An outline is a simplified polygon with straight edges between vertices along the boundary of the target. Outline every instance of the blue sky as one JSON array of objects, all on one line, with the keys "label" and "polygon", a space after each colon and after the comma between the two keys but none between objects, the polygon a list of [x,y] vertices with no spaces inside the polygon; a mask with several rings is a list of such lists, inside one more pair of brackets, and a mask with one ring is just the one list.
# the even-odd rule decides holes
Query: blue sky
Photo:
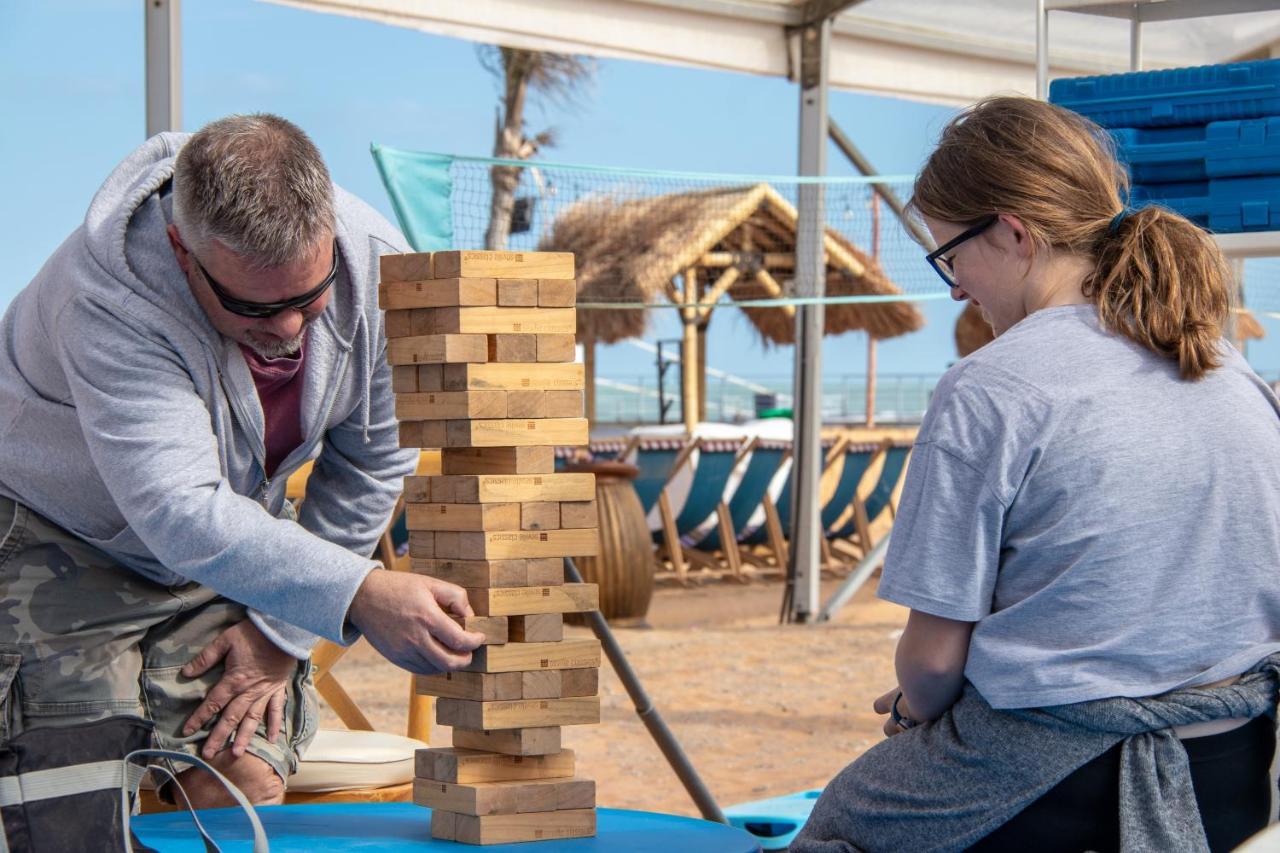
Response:
[{"label": "blue sky", "polygon": [[[369,144],[483,156],[490,153],[497,89],[469,43],[337,16],[320,15],[248,0],[183,0],[184,127],[189,130],[226,113],[266,110],[282,114],[309,131],[325,155],[335,180],[391,217],[391,210],[369,154]],[[142,3],[137,0],[5,0],[0,5],[0,177],[0,249],[6,273],[0,280],[0,309],[30,279],[53,249],[80,223],[88,200],[105,175],[144,135]],[[793,85],[777,79],[619,61],[603,61],[590,91],[575,105],[535,106],[527,115],[533,129],[554,125],[561,143],[543,156],[548,160],[678,170],[793,175],[796,162],[797,93]],[[914,172],[950,112],[931,106],[834,91],[830,111],[884,173]],[[953,359],[952,326],[957,307],[947,302],[926,302],[926,330],[880,345],[879,368],[885,373],[937,373]],[[791,348],[762,349],[739,312],[721,311],[711,326],[708,363],[744,376],[783,376],[791,370]],[[864,370],[866,338],[856,333],[826,340],[823,368],[828,377]],[[650,374],[652,357],[632,347],[616,346],[601,353],[601,375],[632,377]],[[1251,347],[1250,358],[1259,369],[1280,371],[1280,323],[1264,321],[1272,339]],[[652,338],[678,335],[671,311],[655,312]],[[831,174],[852,174],[833,148],[828,154]]]}]

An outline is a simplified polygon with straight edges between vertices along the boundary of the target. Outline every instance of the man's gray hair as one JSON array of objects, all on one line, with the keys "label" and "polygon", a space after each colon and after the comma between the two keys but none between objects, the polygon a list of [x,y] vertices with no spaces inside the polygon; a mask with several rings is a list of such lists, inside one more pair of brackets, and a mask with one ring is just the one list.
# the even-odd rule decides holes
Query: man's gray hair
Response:
[{"label": "man's gray hair", "polygon": [[234,115],[210,123],[193,135],[177,156],[174,175],[174,221],[185,245],[199,255],[215,239],[256,267],[267,270],[298,260],[321,239],[333,233],[335,224],[331,178],[316,146],[300,128],[279,116],[264,114]]}]

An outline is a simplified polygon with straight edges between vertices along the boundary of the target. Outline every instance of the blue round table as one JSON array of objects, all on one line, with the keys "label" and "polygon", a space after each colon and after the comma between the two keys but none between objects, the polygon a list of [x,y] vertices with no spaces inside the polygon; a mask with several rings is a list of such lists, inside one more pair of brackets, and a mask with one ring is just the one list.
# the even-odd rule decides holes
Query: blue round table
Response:
[{"label": "blue round table", "polygon": [[[762,849],[755,838],[741,829],[686,817],[606,808],[598,809],[597,836],[592,838],[546,841],[478,847],[430,838],[430,809],[409,803],[349,804],[273,806],[257,809],[273,851],[303,851],[319,853],[334,851],[492,851],[591,853],[604,853],[757,853]],[[139,840],[165,853],[204,853],[205,848],[186,812],[169,812],[137,816],[132,823]],[[252,837],[247,818],[237,808],[199,811],[201,822],[226,853],[250,850]]]}]

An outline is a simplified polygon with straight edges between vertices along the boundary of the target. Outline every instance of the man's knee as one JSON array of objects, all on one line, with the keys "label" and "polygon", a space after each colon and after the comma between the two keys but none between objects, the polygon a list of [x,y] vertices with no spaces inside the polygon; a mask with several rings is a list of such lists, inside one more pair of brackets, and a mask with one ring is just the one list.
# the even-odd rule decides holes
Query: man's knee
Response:
[{"label": "man's knee", "polygon": [[[285,787],[279,775],[266,761],[248,752],[236,759],[228,748],[219,753],[209,763],[245,794],[253,805],[275,805],[283,802]],[[212,775],[199,768],[192,768],[178,775],[179,780],[195,808],[211,808],[235,806],[235,800]]]}]

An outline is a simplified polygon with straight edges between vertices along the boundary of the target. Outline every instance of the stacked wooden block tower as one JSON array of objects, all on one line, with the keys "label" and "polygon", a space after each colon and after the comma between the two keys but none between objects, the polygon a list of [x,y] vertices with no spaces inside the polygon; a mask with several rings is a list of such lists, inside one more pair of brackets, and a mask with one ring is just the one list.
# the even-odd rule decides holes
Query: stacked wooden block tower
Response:
[{"label": "stacked wooden block tower", "polygon": [[475,614],[464,625],[487,638],[463,672],[418,677],[418,692],[436,697],[437,722],[453,727],[453,748],[422,749],[417,756],[414,802],[432,808],[432,836],[478,845],[595,835],[595,783],[576,774],[574,753],[561,747],[561,726],[600,722],[598,640],[563,638],[563,614],[597,609],[599,592],[594,584],[564,584],[563,557],[598,553],[594,475],[554,472],[554,446],[587,444],[589,427],[583,415],[584,366],[574,363],[575,287],[572,254],[454,251],[382,257],[380,303],[385,312],[402,447],[441,448],[442,475],[407,478],[405,489],[412,569],[466,587]]}]

